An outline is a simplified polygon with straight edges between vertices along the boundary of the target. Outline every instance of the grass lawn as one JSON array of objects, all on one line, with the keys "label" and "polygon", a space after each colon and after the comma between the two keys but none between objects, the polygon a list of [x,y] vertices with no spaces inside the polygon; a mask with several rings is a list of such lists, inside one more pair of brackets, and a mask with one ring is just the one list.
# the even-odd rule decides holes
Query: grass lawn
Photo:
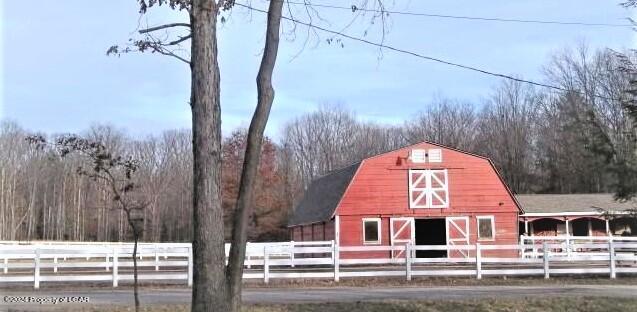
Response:
[{"label": "grass lawn", "polygon": [[[596,311],[637,311],[637,299],[607,298],[567,298],[551,297],[549,298],[490,299],[455,301],[393,301],[371,302],[331,303],[294,304],[282,305],[245,305],[242,310],[246,312],[334,312],[338,311],[357,312],[391,312],[424,311],[430,312],[495,311],[526,311],[549,312],[566,311],[573,312]],[[188,305],[172,305],[164,306],[143,306],[142,311],[151,312],[183,312],[190,311]],[[132,307],[97,306],[78,308],[77,310],[87,312],[114,312],[135,311]]]}]

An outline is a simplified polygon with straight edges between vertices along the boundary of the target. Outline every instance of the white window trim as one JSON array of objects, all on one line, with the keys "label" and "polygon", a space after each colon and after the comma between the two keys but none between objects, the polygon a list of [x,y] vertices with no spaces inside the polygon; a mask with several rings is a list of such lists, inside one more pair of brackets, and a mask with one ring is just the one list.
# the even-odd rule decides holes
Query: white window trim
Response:
[{"label": "white window trim", "polygon": [[[409,207],[412,209],[422,209],[420,208],[430,209],[449,208],[449,182],[447,169],[410,169],[408,172],[408,177]],[[446,182],[443,187],[437,187],[435,188],[431,187],[433,174],[433,173],[444,172],[444,181]],[[424,175],[423,179],[425,179],[425,187],[412,187],[413,183],[412,176],[412,172],[422,172]],[[416,198],[413,197],[413,191],[422,191],[426,199],[426,203],[423,205],[418,205],[414,204]],[[440,198],[434,191],[445,191],[444,204],[436,205],[433,204],[432,199],[434,195],[440,199]]]},{"label": "white window trim", "polygon": [[[381,218],[362,218],[362,240],[364,245],[380,245],[382,237],[381,226],[382,221]],[[365,223],[371,221],[373,221],[377,223],[377,228],[378,240],[376,241],[366,241],[365,236],[366,238],[365,227]]]},{"label": "white window trim", "polygon": [[[489,216],[476,216],[476,223],[477,239],[480,241],[495,241],[496,233],[494,217],[495,216],[491,215]],[[490,220],[491,228],[491,232],[492,234],[490,238],[484,238],[480,237],[480,222],[481,218],[483,220],[487,219]]]}]

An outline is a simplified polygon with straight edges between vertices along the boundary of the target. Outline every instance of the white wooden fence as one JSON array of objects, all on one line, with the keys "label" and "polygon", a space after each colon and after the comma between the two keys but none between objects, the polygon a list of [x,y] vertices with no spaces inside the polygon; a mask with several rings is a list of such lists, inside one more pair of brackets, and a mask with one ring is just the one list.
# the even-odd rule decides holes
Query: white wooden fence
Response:
[{"label": "white wooden fence", "polygon": [[[637,243],[637,237],[607,236],[570,236],[566,235],[554,236],[530,236],[520,235],[520,245],[530,245],[534,247],[527,249],[521,249],[521,256],[526,257],[537,258],[541,256],[539,252],[543,243],[545,242],[554,245],[559,244],[560,246],[552,250],[553,254],[570,257],[578,255],[604,255],[606,251],[593,248],[588,248],[577,245],[582,244],[590,244],[594,243],[601,244],[612,241],[616,243]],[[617,252],[623,252],[621,249]]]},{"label": "white wooden fence", "polygon": [[[247,249],[245,279],[260,279],[267,283],[270,279],[285,278],[327,278],[338,281],[342,278],[392,276],[401,276],[409,280],[414,276],[468,276],[480,279],[484,276],[535,275],[548,277],[558,274],[603,274],[613,278],[620,274],[637,274],[637,240],[622,241],[608,240],[604,242],[595,241],[592,237],[592,242],[569,242],[569,248],[575,251],[570,254],[564,252],[565,243],[546,240],[512,245],[445,245],[425,246],[415,245],[393,246],[339,246],[331,241],[317,242],[249,243]],[[42,282],[106,281],[117,287],[119,281],[132,281],[132,244],[70,244],[66,243],[22,245],[0,243],[0,257],[3,261],[1,265],[0,283],[17,282],[29,282],[37,289]],[[190,244],[142,243],[139,248],[139,280],[177,280],[192,285],[192,248]],[[419,258],[418,251],[444,250],[452,257],[440,258]],[[400,258],[391,258],[398,250],[404,256]],[[470,257],[455,257],[466,253]],[[591,251],[586,253],[577,250]]]}]

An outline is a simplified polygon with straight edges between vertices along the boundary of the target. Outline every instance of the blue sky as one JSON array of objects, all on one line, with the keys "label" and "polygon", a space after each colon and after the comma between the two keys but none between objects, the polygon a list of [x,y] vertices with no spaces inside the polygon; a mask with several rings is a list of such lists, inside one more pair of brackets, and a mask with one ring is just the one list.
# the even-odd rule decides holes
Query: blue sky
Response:
[{"label": "blue sky", "polygon": [[[79,132],[93,123],[110,123],[140,136],[175,128],[188,128],[190,124],[188,66],[174,59],[157,55],[131,54],[108,58],[104,53],[111,44],[125,43],[140,23],[151,25],[188,19],[185,13],[160,8],[141,18],[134,0],[88,1],[84,0],[40,1],[36,4],[26,1],[1,1],[0,119],[14,120],[29,129],[50,132]],[[288,36],[282,41],[274,79],[276,96],[267,133],[276,138],[284,122],[324,104],[340,104],[356,112],[362,119],[385,123],[400,123],[426,108],[434,97],[441,95],[479,103],[497,83],[497,79],[389,51],[379,52],[378,48],[344,39],[344,48],[324,43],[329,35],[319,33],[319,40],[312,36],[303,49],[306,34],[304,26],[297,26],[296,41]],[[541,81],[541,67],[553,52],[584,42],[592,49],[607,47],[618,49],[635,47],[635,33],[629,28],[569,26],[484,22],[392,15],[385,44],[427,55],[503,73]],[[256,102],[255,79],[264,39],[264,16],[236,7],[227,23],[220,27],[219,45],[222,82],[222,126],[225,132],[239,126],[247,126]],[[515,0],[444,1],[394,0],[392,10],[454,15],[611,23],[627,23],[626,18],[632,13],[620,7],[618,1],[596,0]],[[351,11],[317,8],[326,22],[315,21],[328,28],[340,29],[352,19]],[[346,33],[361,37],[368,28],[367,40],[377,41],[380,37],[379,22],[370,27],[368,17],[356,21]],[[316,0],[313,2],[349,6],[354,1]],[[260,0],[251,0],[254,6],[265,8],[267,3]],[[296,17],[303,17],[299,10]]]}]

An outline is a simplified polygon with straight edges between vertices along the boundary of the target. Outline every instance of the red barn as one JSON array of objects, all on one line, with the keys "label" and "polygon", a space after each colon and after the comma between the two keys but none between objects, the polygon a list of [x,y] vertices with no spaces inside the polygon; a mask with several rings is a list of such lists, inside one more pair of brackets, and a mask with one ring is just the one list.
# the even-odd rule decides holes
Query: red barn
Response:
[{"label": "red barn", "polygon": [[[484,244],[518,244],[518,217],[520,209],[514,197],[488,158],[428,142],[424,142],[364,159],[347,167],[333,171],[313,181],[296,209],[289,223],[292,239],[296,241],[335,240],[342,246],[385,245],[402,245],[408,242],[419,245],[462,245],[479,243]],[[416,257],[460,257],[457,251],[449,255],[444,251],[418,251]],[[383,252],[374,254],[375,257],[398,256]]]}]

